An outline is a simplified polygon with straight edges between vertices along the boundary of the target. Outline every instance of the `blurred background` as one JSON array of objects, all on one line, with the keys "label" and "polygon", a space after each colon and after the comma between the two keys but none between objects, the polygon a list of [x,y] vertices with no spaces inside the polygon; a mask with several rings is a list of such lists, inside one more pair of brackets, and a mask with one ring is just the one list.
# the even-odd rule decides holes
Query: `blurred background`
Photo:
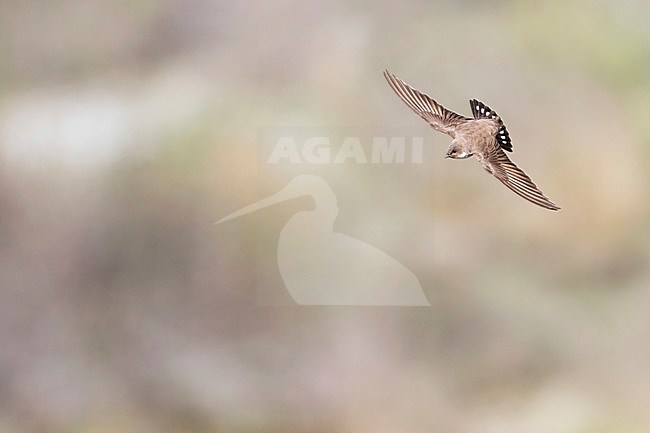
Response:
[{"label": "blurred background", "polygon": [[[0,7],[0,432],[96,433],[129,432],[356,432],[578,433],[650,431],[650,173],[650,4],[646,1],[441,1],[431,2],[144,0],[127,2],[51,0],[47,2],[3,0]],[[214,222],[278,188],[260,189],[256,148],[258,129],[272,125],[334,127],[402,126],[434,140],[423,164],[368,172],[350,167],[331,186],[339,198],[340,213],[334,228],[386,251],[416,274],[432,307],[307,307],[259,303],[259,294],[272,284],[282,292],[274,254],[281,226],[296,212],[313,208],[310,198],[299,198],[215,227]],[[508,126],[515,148],[512,157],[563,210],[555,214],[523,201],[485,174],[476,161],[444,161],[448,138],[431,130],[393,94],[380,74],[384,67],[460,114],[469,115],[468,98],[478,98],[499,112]]]}]

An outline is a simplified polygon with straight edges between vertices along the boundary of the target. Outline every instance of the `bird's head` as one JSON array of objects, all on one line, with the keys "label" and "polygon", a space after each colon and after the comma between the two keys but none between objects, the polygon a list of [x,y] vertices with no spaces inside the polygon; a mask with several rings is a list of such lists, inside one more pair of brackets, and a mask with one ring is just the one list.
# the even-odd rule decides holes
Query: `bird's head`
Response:
[{"label": "bird's head", "polygon": [[446,154],[446,158],[459,159],[464,159],[472,156],[473,155],[465,150],[465,147],[458,143],[457,144],[454,139],[448,149]]}]

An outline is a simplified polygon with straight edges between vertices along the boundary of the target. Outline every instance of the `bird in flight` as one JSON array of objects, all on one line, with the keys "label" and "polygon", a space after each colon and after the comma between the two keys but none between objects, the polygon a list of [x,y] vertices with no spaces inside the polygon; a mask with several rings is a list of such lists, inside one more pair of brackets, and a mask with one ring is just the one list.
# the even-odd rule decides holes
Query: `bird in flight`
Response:
[{"label": "bird in flight", "polygon": [[393,90],[412,110],[426,121],[434,130],[450,135],[453,139],[447,150],[446,158],[463,159],[475,156],[486,171],[493,175],[508,188],[525,199],[544,208],[556,211],[561,209],[547,197],[542,192],[529,177],[508,158],[505,151],[512,152],[512,145],[509,134],[503,122],[496,112],[475,98],[469,101],[474,118],[467,118],[445,108],[427,95],[416,90],[385,69],[384,76]]}]

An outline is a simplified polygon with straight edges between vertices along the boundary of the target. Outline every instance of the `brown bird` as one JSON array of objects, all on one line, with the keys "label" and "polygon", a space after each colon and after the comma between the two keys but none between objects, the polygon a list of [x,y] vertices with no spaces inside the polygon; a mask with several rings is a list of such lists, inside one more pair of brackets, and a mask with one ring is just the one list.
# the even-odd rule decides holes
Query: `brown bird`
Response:
[{"label": "brown bird", "polygon": [[544,208],[556,211],[561,209],[545,196],[530,178],[509,159],[504,151],[512,152],[512,145],[508,131],[497,113],[481,102],[475,99],[470,100],[473,119],[464,117],[445,108],[427,95],[413,88],[386,70],[384,70],[384,76],[393,90],[412,110],[426,121],[435,130],[450,135],[453,139],[446,153],[446,158],[463,159],[475,156],[486,170],[514,192],[527,200]]}]

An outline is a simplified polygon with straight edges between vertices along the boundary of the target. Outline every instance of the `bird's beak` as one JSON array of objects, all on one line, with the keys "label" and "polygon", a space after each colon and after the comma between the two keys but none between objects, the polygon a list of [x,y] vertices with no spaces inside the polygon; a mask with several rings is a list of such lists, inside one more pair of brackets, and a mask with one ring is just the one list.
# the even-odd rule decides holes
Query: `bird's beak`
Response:
[{"label": "bird's beak", "polygon": [[214,224],[219,224],[255,211],[290,199],[304,195],[304,192],[299,191],[294,188],[289,188],[290,184],[289,185],[270,197],[265,198],[257,202],[247,206],[239,210],[224,217]]},{"label": "bird's beak", "polygon": [[446,155],[445,158],[446,159],[452,157],[450,155]]}]

